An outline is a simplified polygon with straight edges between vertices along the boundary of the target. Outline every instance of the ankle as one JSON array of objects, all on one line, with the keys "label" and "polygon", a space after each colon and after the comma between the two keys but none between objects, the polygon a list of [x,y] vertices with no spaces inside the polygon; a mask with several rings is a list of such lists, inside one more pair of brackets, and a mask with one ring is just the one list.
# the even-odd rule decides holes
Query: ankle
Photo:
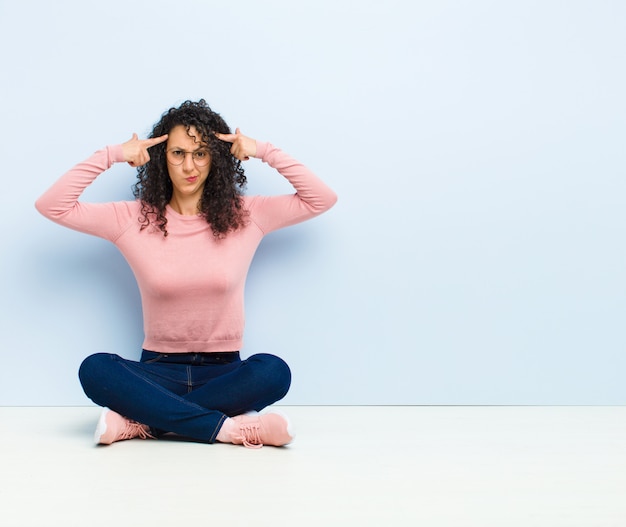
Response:
[{"label": "ankle", "polygon": [[232,443],[233,434],[237,429],[237,423],[231,418],[226,418],[223,423],[216,437],[216,441],[224,443]]}]

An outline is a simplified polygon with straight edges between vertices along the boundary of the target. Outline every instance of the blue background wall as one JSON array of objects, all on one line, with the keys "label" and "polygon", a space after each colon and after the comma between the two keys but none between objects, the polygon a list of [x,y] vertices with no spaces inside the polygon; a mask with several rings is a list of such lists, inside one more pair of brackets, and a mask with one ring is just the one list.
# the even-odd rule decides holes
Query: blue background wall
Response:
[{"label": "blue background wall", "polygon": [[[624,176],[626,65],[626,3],[615,1],[287,1],[19,1],[0,0],[2,162],[2,289],[0,405],[87,405],[75,373],[83,357],[99,350],[137,358],[142,339],[139,294],[124,260],[109,243],[61,228],[36,214],[33,201],[62,173],[100,147],[126,140],[134,132],[145,135],[164,110],[185,100],[203,97],[234,126],[251,136],[273,142],[317,171],[340,195],[338,206],[322,217],[268,236],[259,251],[248,281],[245,354],[263,351],[281,354],[293,367],[294,384],[285,404],[622,404],[626,402],[624,321],[626,314],[626,184]],[[135,171],[119,164],[89,188],[83,199],[99,201],[129,198]],[[278,175],[254,159],[247,164],[250,194],[290,191]]]}]

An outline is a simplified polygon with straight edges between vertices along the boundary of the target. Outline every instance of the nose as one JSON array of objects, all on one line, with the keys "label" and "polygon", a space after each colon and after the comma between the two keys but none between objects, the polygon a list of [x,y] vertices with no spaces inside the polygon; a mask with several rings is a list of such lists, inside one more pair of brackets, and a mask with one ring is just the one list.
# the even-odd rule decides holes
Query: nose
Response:
[{"label": "nose", "polygon": [[189,152],[185,152],[185,157],[183,163],[183,169],[187,172],[192,171],[195,167],[195,165],[193,159],[193,153]]}]

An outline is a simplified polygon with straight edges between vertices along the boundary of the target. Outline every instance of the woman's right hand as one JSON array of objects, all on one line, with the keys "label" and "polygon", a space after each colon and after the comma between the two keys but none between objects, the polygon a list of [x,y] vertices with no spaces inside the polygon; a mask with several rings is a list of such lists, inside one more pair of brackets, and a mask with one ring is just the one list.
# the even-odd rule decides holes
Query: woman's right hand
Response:
[{"label": "woman's right hand", "polygon": [[145,165],[150,160],[150,156],[147,150],[151,147],[166,141],[169,136],[166,134],[159,137],[141,140],[138,137],[136,133],[134,133],[131,139],[122,144],[122,148],[125,160],[130,166],[137,167]]}]

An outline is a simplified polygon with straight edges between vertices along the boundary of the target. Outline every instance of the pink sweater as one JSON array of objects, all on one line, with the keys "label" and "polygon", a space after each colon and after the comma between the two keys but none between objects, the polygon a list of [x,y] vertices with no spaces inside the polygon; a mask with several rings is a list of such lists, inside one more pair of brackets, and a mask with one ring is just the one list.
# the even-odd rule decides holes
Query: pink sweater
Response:
[{"label": "pink sweater", "polygon": [[168,237],[156,228],[139,229],[140,205],[138,201],[99,203],[84,203],[77,200],[85,188],[114,163],[124,161],[121,145],[111,146],[97,152],[65,174],[37,200],[36,207],[44,216],[64,226],[109,240],[117,246],[128,262],[137,280],[142,300],[145,339],[143,345],[145,349],[168,353],[232,351],[241,349],[244,325],[244,288],[246,276],[255,251],[264,235],[274,230],[307,220],[329,209],[336,201],[335,193],[303,165],[269,143],[257,142],[257,157],[283,175],[295,187],[296,193],[290,195],[245,197],[245,205],[250,213],[248,226],[227,235],[225,239],[216,240],[206,220],[199,216],[182,216],[168,206],[166,210]]}]

